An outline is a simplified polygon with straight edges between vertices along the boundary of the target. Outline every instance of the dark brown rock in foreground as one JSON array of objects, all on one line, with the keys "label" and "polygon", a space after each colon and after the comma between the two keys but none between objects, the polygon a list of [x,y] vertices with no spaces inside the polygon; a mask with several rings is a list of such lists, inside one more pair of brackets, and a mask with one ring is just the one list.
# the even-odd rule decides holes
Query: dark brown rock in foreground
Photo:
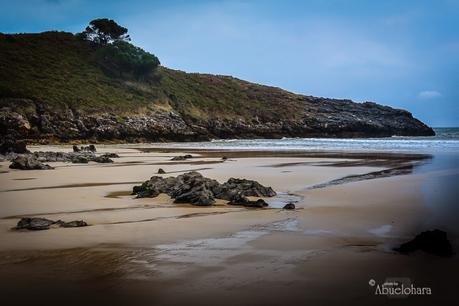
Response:
[{"label": "dark brown rock in foreground", "polygon": [[396,248],[394,248],[395,251],[403,253],[411,253],[420,250],[430,254],[441,256],[450,256],[454,255],[451,245],[447,238],[447,233],[441,230],[435,229],[436,230],[422,232],[418,235],[412,240],[403,244]]}]

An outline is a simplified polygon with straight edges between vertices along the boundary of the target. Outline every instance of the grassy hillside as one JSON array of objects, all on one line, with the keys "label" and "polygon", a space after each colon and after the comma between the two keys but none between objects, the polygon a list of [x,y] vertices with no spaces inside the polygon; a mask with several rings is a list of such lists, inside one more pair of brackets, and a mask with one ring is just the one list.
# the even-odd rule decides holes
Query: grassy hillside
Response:
[{"label": "grassy hillside", "polygon": [[220,138],[335,137],[379,137],[397,135],[434,135],[433,130],[412,116],[409,112],[371,103],[355,103],[349,100],[328,99],[294,94],[281,89],[247,82],[232,77],[184,72],[161,67],[150,73],[137,78],[128,72],[123,72],[101,64],[109,58],[101,56],[102,47],[77,38],[70,33],[58,32],[48,32],[37,34],[0,35],[0,135],[26,139],[59,139],[65,141],[73,139],[126,140],[188,140]]},{"label": "grassy hillside", "polygon": [[229,118],[255,116],[269,120],[285,115],[290,117],[300,111],[300,105],[296,101],[299,97],[280,89],[250,83],[230,77],[201,74],[191,74],[160,67],[154,76],[148,80],[140,81],[127,77],[122,78],[108,75],[97,66],[95,54],[97,47],[78,39],[70,33],[60,32],[46,32],[38,34],[0,35],[0,97],[28,98],[57,106],[64,104],[83,111],[103,111],[130,112],[141,111],[146,108],[150,110],[163,109],[173,109],[185,116],[197,119],[206,119],[210,116],[217,118]]}]

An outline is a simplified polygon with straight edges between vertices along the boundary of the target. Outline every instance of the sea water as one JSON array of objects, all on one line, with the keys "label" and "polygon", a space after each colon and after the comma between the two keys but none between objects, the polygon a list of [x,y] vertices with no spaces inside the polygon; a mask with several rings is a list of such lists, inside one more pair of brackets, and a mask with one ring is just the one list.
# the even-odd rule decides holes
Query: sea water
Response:
[{"label": "sea water", "polygon": [[221,150],[228,150],[285,151],[346,151],[369,152],[409,152],[426,153],[449,152],[455,152],[459,153],[459,128],[435,128],[436,135],[428,137],[414,137],[396,136],[381,138],[293,138],[271,139],[231,139],[215,140],[204,142],[166,143],[156,143],[150,144],[154,147],[165,148],[181,148],[198,149]]}]

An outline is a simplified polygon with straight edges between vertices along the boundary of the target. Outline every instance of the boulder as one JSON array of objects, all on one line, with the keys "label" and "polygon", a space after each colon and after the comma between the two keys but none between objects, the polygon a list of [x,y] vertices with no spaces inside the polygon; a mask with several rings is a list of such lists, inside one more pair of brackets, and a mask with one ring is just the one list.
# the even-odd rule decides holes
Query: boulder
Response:
[{"label": "boulder", "polygon": [[80,220],[76,220],[68,222],[64,222],[64,221],[59,220],[55,223],[62,227],[66,228],[79,227],[83,227],[89,225],[84,221]]},{"label": "boulder", "polygon": [[19,229],[36,230],[45,230],[50,229],[48,228],[56,222],[54,221],[43,218],[21,218],[20,220],[15,228],[16,229],[21,230]]},{"label": "boulder", "polygon": [[192,155],[188,154],[187,155],[177,156],[174,157],[170,160],[175,161],[180,161],[189,159],[193,157]]},{"label": "boulder", "polygon": [[440,256],[450,256],[454,255],[451,244],[448,240],[446,232],[437,229],[429,231],[426,231],[419,234],[412,240],[405,243],[394,249],[395,251],[403,253],[410,253],[419,250],[432,254]]},{"label": "boulder", "polygon": [[22,155],[15,158],[14,158],[12,162],[9,167],[9,168],[13,169],[28,170],[42,170],[55,169],[49,165],[45,164],[44,164],[37,159],[34,155]]},{"label": "boulder", "polygon": [[161,168],[159,168],[157,173],[160,174],[165,174],[166,172]]},{"label": "boulder", "polygon": [[137,195],[137,198],[150,197],[155,197],[162,193],[168,194],[171,198],[175,199],[174,203],[189,203],[199,206],[207,206],[215,203],[215,198],[221,199],[229,201],[231,205],[242,205],[248,207],[264,207],[268,204],[263,200],[250,201],[246,196],[253,196],[260,195],[269,197],[277,194],[269,187],[265,187],[255,181],[231,179],[222,185],[215,180],[203,177],[200,173],[192,171],[175,177],[170,177],[164,178],[160,176],[154,176],[139,186],[134,186],[133,190],[133,194]]},{"label": "boulder", "polygon": [[88,163],[89,161],[87,157],[83,155],[74,155],[70,157],[70,161],[73,163]]},{"label": "boulder", "polygon": [[87,226],[88,224],[84,221],[80,220],[76,220],[68,222],[65,222],[61,220],[55,221],[43,218],[29,217],[24,217],[26,218],[21,218],[16,227],[12,229],[19,230],[23,229],[32,230],[46,230],[53,226],[64,227],[66,228]]},{"label": "boulder", "polygon": [[291,203],[287,203],[283,208],[283,209],[288,210],[294,210],[295,208],[295,204],[290,202]]},{"label": "boulder", "polygon": [[258,199],[254,201],[249,200],[246,196],[239,192],[232,199],[228,204],[231,205],[241,205],[245,207],[262,208],[263,208],[269,205],[262,199]]},{"label": "boulder", "polygon": [[219,186],[214,190],[214,194],[216,198],[223,199],[230,201],[232,200],[236,193],[240,193],[244,196],[269,197],[275,196],[276,192],[270,187],[266,187],[255,181],[251,180],[241,179],[235,178],[231,178],[226,182]]}]

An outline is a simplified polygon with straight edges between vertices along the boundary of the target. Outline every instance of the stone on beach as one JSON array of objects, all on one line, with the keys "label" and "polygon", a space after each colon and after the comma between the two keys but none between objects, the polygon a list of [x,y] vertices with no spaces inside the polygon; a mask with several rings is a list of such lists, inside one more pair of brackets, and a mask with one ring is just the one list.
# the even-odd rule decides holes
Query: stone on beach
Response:
[{"label": "stone on beach", "polygon": [[454,255],[451,245],[447,237],[447,233],[440,230],[436,229],[431,231],[426,231],[419,234],[412,240],[403,244],[393,250],[402,253],[411,253],[418,250],[421,250],[428,253],[440,256],[450,256]]},{"label": "stone on beach", "polygon": [[13,169],[28,170],[42,170],[55,169],[49,165],[45,164],[44,164],[37,159],[34,155],[22,155],[15,158],[14,158],[12,162],[9,167],[9,168]]},{"label": "stone on beach", "polygon": [[137,195],[137,198],[150,197],[155,197],[162,193],[168,194],[171,198],[175,199],[175,203],[189,203],[199,206],[208,206],[215,203],[215,198],[229,201],[234,205],[243,205],[249,207],[263,207],[268,205],[263,200],[251,201],[246,198],[248,196],[271,197],[277,195],[271,187],[266,187],[255,181],[231,178],[226,182],[222,184],[212,179],[203,177],[200,173],[192,171],[175,177],[169,177],[165,178],[158,176],[154,176],[139,186],[134,186],[133,190],[133,194]]},{"label": "stone on beach", "polygon": [[287,203],[283,208],[283,209],[288,210],[294,210],[295,208],[295,204],[293,203]]},{"label": "stone on beach", "polygon": [[52,225],[56,225],[60,227],[66,227],[64,228],[73,227],[83,227],[89,225],[84,221],[80,220],[76,220],[68,222],[60,221],[62,220],[55,221],[43,218],[29,217],[24,217],[26,218],[21,218],[16,227],[12,229],[19,230],[23,229],[32,230],[45,230],[49,229]]},{"label": "stone on beach", "polygon": [[185,155],[172,157],[174,158],[170,159],[173,161],[179,161],[186,160],[192,158],[193,158],[193,156],[189,154]]},{"label": "stone on beach", "polygon": [[161,168],[159,168],[157,172],[159,174],[165,174],[166,172]]}]

